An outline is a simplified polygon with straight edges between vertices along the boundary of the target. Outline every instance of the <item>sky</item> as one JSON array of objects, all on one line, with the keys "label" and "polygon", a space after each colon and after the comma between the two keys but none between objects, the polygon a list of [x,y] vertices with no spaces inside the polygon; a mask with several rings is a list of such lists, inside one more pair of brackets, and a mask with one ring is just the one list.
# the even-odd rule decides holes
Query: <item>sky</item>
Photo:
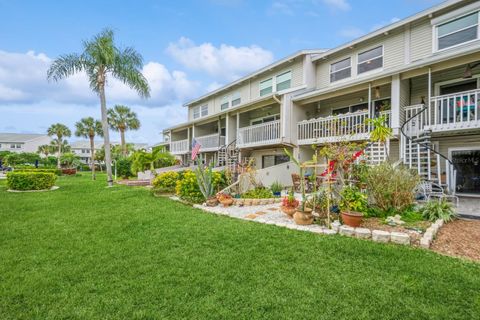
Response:
[{"label": "sky", "polygon": [[[151,97],[145,100],[118,81],[111,80],[106,89],[108,108],[120,103],[131,107],[137,114],[141,123],[140,130],[127,132],[127,141],[153,144],[162,140],[161,130],[186,121],[187,110],[182,105],[192,99],[302,49],[332,48],[442,2],[438,0],[197,0],[170,1],[136,0],[28,1],[0,0],[0,132],[44,133],[52,123],[64,123],[74,131],[74,124],[85,116],[100,118],[99,98],[90,90],[85,74],[78,74],[57,83],[48,82],[46,78],[47,69],[53,60],[60,55],[82,51],[82,41],[91,38],[105,28],[114,29],[116,42],[121,47],[132,46],[145,58],[142,72],[147,79],[151,89]],[[113,140],[119,136],[113,132]]]}]

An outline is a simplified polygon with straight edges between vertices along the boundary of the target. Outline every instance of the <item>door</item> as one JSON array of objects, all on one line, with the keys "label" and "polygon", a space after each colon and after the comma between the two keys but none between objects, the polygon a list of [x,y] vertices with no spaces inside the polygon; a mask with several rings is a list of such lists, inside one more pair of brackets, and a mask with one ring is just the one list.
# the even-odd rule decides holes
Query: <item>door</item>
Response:
[{"label": "door", "polygon": [[451,159],[457,171],[456,174],[456,193],[467,194],[480,196],[480,148],[475,149],[463,149],[451,150]]}]

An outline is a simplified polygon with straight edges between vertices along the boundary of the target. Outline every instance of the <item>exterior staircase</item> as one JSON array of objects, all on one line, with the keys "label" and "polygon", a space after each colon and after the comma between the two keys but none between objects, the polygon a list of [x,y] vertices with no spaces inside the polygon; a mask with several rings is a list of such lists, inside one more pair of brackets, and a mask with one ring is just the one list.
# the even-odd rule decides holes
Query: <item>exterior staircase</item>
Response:
[{"label": "exterior staircase", "polygon": [[[223,166],[235,175],[237,174],[237,169],[239,162],[239,150],[236,146],[236,139],[229,144],[222,146],[219,150],[217,156],[219,166]],[[236,181],[236,175],[234,179]]]}]

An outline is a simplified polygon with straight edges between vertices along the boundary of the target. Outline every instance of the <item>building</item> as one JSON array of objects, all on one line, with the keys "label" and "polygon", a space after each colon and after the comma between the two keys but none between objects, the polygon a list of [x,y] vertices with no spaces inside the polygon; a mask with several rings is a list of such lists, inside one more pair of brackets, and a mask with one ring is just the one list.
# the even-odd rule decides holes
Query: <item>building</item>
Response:
[{"label": "building", "polygon": [[288,161],[282,151],[284,147],[290,149],[302,160],[310,159],[313,153],[312,144],[317,146],[343,138],[360,141],[369,139],[372,127],[364,123],[366,119],[385,116],[395,135],[385,149],[373,143],[366,151],[367,160],[374,164],[388,157],[391,161],[402,162],[418,172],[424,179],[438,182],[459,194],[480,196],[480,2],[471,0],[456,0],[445,2],[333,49],[301,51],[236,81],[185,104],[188,109],[188,122],[164,130],[164,136],[170,140],[170,151],[187,163],[193,138],[202,145],[200,151],[206,159],[224,165],[253,158],[258,169],[276,166]]},{"label": "building", "polygon": [[22,152],[30,152],[35,153],[38,151],[38,147],[42,145],[49,145],[51,140],[49,136],[45,134],[30,134],[8,133],[0,133],[0,151],[7,151],[19,153]]},{"label": "building", "polygon": [[[86,164],[90,164],[92,162],[91,159],[90,140],[79,140],[71,143],[71,152],[79,156],[81,161]],[[145,149],[149,148],[147,143],[132,143],[134,150]],[[105,142],[101,141],[95,141],[94,143],[95,151],[101,150]],[[111,145],[119,145],[119,142],[111,142]]]}]

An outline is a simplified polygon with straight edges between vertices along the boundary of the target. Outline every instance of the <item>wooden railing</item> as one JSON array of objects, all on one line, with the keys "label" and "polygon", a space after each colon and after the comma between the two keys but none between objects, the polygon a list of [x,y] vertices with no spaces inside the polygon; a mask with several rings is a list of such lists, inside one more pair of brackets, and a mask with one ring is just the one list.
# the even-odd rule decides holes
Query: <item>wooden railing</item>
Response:
[{"label": "wooden railing", "polygon": [[425,123],[434,131],[442,131],[455,129],[476,128],[480,127],[480,89],[451,94],[438,96],[431,98],[431,104],[429,110],[429,123]]},{"label": "wooden railing", "polygon": [[[358,140],[367,139],[372,128],[372,126],[366,122],[370,115],[365,111],[359,111],[361,112],[349,113],[335,116],[331,116],[320,118],[302,121],[297,124],[297,136],[299,144],[303,144],[322,143],[336,141],[340,137],[352,140]],[[387,122],[390,126],[391,121],[390,116],[390,111],[386,111],[379,113],[382,115],[386,115]]]},{"label": "wooden railing", "polygon": [[201,145],[200,151],[211,150],[217,149],[222,146],[225,145],[225,136],[220,136],[219,134],[215,133],[216,134],[212,134],[198,137],[195,138],[197,142]]},{"label": "wooden railing", "polygon": [[189,152],[190,148],[189,140],[188,139],[184,139],[186,140],[172,141],[170,143],[170,152],[173,154],[184,154]]},{"label": "wooden railing", "polygon": [[270,144],[280,142],[280,120],[276,120],[271,122],[239,128],[237,135],[237,146],[240,147],[252,146]]}]

